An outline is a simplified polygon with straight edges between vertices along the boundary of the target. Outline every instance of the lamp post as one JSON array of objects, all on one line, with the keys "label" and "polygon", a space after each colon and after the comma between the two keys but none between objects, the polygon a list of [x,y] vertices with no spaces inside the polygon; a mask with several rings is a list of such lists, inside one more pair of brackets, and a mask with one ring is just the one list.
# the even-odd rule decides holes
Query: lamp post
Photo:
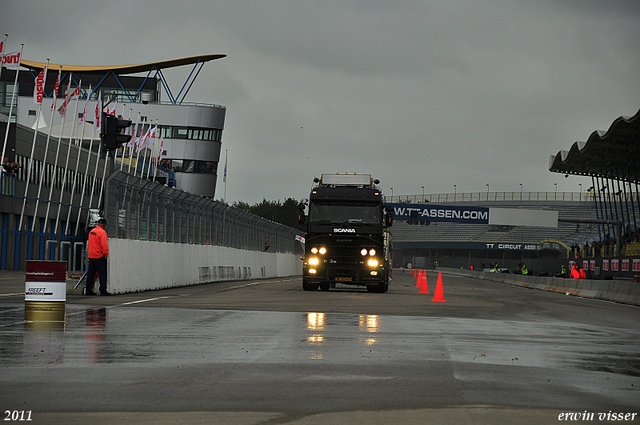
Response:
[{"label": "lamp post", "polygon": [[580,194],[579,199],[581,202],[582,194],[582,184],[578,184],[579,186],[579,192]]},{"label": "lamp post", "polygon": [[391,199],[393,203],[393,189],[394,188],[390,187],[391,193]]},{"label": "lamp post", "polygon": [[424,203],[424,196],[425,198],[424,190],[424,186],[421,186],[422,192],[422,203]]},{"label": "lamp post", "polygon": [[454,189],[454,200],[455,202],[455,198],[457,193],[457,188],[456,184],[453,185]]},{"label": "lamp post", "polygon": [[523,188],[523,184],[521,184],[523,183],[519,184],[520,188],[520,200],[522,200]]}]

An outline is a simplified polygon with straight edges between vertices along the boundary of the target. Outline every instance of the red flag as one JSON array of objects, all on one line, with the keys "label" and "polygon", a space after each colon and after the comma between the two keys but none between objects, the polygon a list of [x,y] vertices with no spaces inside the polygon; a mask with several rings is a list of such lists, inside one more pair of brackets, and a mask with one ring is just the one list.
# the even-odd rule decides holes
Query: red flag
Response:
[{"label": "red flag", "polygon": [[158,164],[160,164],[161,158],[162,160],[163,150],[164,141],[163,137],[161,137],[160,144],[160,148],[158,158]]},{"label": "red flag", "polygon": [[100,132],[101,128],[101,112],[102,105],[101,96],[101,92],[100,90],[98,97],[94,115],[94,131],[96,131]]},{"label": "red flag", "polygon": [[53,93],[54,99],[54,101],[51,106],[51,109],[54,109],[57,100],[57,96],[59,89],[60,85],[61,69],[60,67]]},{"label": "red flag", "polygon": [[106,106],[106,111],[104,112],[108,115],[116,116],[117,101],[115,101],[111,106],[109,105]]},{"label": "red flag", "polygon": [[71,81],[70,80],[66,91],[66,96],[64,101],[60,108],[58,110],[59,113],[64,116],[66,113],[66,109],[69,102],[73,99],[79,97],[80,93],[81,93],[80,86],[78,86],[71,94],[70,92],[69,94]]},{"label": "red flag", "polygon": [[34,90],[33,95],[34,103],[38,104],[42,103],[44,95],[44,89],[46,81],[46,77],[48,65],[38,74],[35,80]]}]

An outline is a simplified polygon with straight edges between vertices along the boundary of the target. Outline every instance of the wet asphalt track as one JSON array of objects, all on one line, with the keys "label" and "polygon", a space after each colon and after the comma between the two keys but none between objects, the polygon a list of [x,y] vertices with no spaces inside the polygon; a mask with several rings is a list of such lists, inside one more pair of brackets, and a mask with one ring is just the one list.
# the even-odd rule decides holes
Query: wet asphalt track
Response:
[{"label": "wet asphalt track", "polygon": [[215,284],[109,297],[68,296],[65,329],[40,329],[24,324],[24,296],[3,286],[0,299],[0,401],[2,411],[30,411],[34,423],[111,423],[120,419],[127,423],[293,423],[297,424],[338,423],[557,423],[561,412],[609,412],[640,413],[640,310],[636,307],[549,293],[450,275],[443,275],[445,304],[432,301],[437,274],[427,275],[431,295],[419,294],[413,277],[398,272],[388,294],[371,294],[351,287],[325,292],[304,292],[297,278]]}]

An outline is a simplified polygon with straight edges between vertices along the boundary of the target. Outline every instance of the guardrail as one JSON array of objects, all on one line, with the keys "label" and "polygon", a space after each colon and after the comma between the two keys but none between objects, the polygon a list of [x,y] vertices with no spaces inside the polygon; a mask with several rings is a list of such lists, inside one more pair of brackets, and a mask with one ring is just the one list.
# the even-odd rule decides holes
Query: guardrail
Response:
[{"label": "guardrail", "polygon": [[[384,196],[384,202],[393,203],[436,203],[459,202],[490,201],[545,201],[578,202],[593,201],[594,197],[593,192],[473,192],[469,193],[422,194],[388,196]],[[635,198],[638,194],[634,194]],[[632,194],[627,194],[628,197]]]}]

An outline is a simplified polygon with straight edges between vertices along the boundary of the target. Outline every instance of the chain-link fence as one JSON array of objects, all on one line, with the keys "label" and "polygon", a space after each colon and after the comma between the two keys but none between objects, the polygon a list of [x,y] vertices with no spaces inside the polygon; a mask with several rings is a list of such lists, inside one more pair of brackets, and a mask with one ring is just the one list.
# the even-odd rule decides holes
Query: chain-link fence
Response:
[{"label": "chain-link fence", "polygon": [[106,188],[104,213],[108,223],[107,230],[109,237],[164,242],[225,246],[239,249],[286,253],[302,253],[302,248],[294,237],[301,232],[294,229],[251,214],[212,199],[177,190],[149,180],[140,179],[116,170],[106,181]]}]

